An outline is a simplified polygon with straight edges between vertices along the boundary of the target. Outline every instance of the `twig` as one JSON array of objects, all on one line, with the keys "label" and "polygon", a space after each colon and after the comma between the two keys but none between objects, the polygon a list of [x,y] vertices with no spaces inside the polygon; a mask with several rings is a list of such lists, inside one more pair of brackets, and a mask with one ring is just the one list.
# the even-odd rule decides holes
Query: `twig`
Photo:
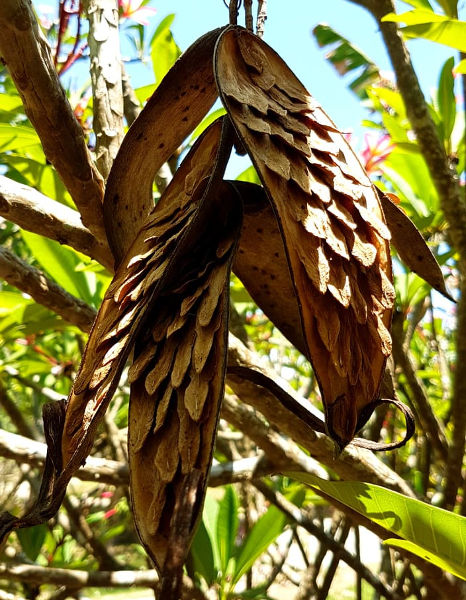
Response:
[{"label": "twig", "polygon": [[35,426],[28,423],[18,406],[10,397],[2,382],[0,380],[0,405],[9,417],[11,421],[21,435],[26,438],[31,438],[38,439],[38,432]]},{"label": "twig", "polygon": [[393,354],[395,361],[401,368],[405,376],[412,393],[411,398],[416,410],[416,413],[423,429],[429,437],[433,447],[443,461],[447,462],[448,452],[448,445],[442,424],[433,411],[427,397],[427,394],[421,381],[417,376],[415,367],[411,358],[405,350],[401,341],[402,337],[401,329],[402,325],[401,320],[395,318],[392,325],[393,333],[392,337],[393,343]]},{"label": "twig", "polygon": [[252,8],[253,0],[244,0],[245,18],[245,25],[246,29],[252,32],[254,31],[253,21]]},{"label": "twig", "polygon": [[0,215],[28,231],[45,236],[62,244],[66,244],[96,260],[110,270],[113,268],[113,260],[108,247],[100,242],[87,228],[83,226],[78,212],[44,195],[32,188],[0,175]]},{"label": "twig", "polygon": [[[337,552],[334,552],[331,562],[325,574],[324,580],[316,596],[316,600],[326,600],[338,566],[341,558],[341,554]],[[342,518],[342,525],[337,541],[343,549],[351,528],[351,524],[348,519]],[[357,575],[361,578],[361,571],[356,570]],[[360,562],[360,556],[354,558]]]},{"label": "twig", "polygon": [[94,534],[90,526],[83,515],[80,507],[75,507],[70,497],[66,495],[63,501],[63,505],[74,528],[81,533],[87,544],[88,549],[98,562],[100,570],[115,571],[121,569],[121,564],[108,553],[105,546]]},{"label": "twig", "polygon": [[314,536],[331,550],[334,554],[338,554],[345,563],[360,574],[375,590],[385,598],[392,600],[398,600],[400,597],[379,580],[373,573],[354,556],[349,552],[337,541],[320,528],[300,509],[279,493],[274,491],[262,482],[256,482],[255,486],[272,504],[276,506],[295,523],[303,528]]},{"label": "twig", "polygon": [[103,177],[107,179],[110,170],[123,138],[123,116],[124,112],[123,103],[122,75],[120,57],[120,46],[118,24],[118,9],[116,0],[84,0],[83,4],[89,21],[89,32],[88,39],[90,55],[90,67],[93,95],[93,127],[96,137],[96,164]]},{"label": "twig", "polygon": [[53,164],[71,195],[82,217],[83,222],[102,243],[106,243],[106,238],[101,207],[103,196],[103,180],[93,165],[87,147],[83,131],[77,120],[61,86],[51,57],[50,48],[38,25],[31,2],[27,0],[1,0],[0,5],[0,55],[8,69],[24,103],[26,113],[41,139],[46,157]]},{"label": "twig", "polygon": [[258,0],[258,8],[256,24],[256,33],[259,37],[263,38],[265,22],[267,18],[267,0]]},{"label": "twig", "polygon": [[19,258],[7,249],[0,247],[0,277],[11,285],[28,294],[38,303],[55,312],[65,320],[78,327],[83,331],[89,332],[97,312],[83,301],[71,295],[40,271]]}]

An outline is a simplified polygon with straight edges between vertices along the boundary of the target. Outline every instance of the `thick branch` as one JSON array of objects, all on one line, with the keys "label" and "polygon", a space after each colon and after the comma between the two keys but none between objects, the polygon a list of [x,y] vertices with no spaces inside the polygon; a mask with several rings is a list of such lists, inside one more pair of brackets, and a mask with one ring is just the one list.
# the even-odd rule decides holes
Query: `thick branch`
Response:
[{"label": "thick branch", "polygon": [[84,5],[89,21],[89,32],[88,39],[90,54],[90,67],[93,95],[93,126],[96,137],[96,164],[104,179],[108,177],[110,170],[123,138],[123,97],[118,22],[118,4],[116,0],[85,0]]},{"label": "thick branch", "polygon": [[101,243],[82,223],[78,212],[42,194],[33,188],[16,182],[0,175],[0,215],[28,231],[45,236],[62,244],[66,244],[96,260],[110,270],[113,268],[113,261],[108,246]]},{"label": "thick branch", "polygon": [[72,109],[61,86],[51,57],[50,48],[38,25],[30,0],[1,0],[0,5],[0,57],[6,65],[22,98],[26,113],[41,139],[45,154],[56,169],[70,193],[82,217],[83,222],[98,239],[106,243],[106,238],[102,214],[103,184],[102,178],[93,165],[87,148],[83,131],[75,117]]},{"label": "thick branch", "polygon": [[[212,466],[209,478],[209,487],[215,487],[227,484],[254,480],[277,472],[277,467],[263,453],[255,456],[224,463],[219,463]],[[35,467],[42,467],[45,461],[47,448],[45,443],[38,442],[21,435],[14,434],[0,429],[0,457],[14,460],[19,463],[25,463]],[[126,463],[95,457],[89,457],[84,465],[76,472],[75,477],[84,481],[89,481],[118,486],[129,486],[129,471]],[[280,466],[285,470],[296,468],[296,464],[290,460],[283,462]]]},{"label": "thick branch", "polygon": [[65,320],[86,332],[89,331],[96,314],[94,310],[83,301],[71,295],[37,269],[20,259],[7,249],[0,247],[0,277],[11,285],[28,294],[37,302],[55,312]]}]

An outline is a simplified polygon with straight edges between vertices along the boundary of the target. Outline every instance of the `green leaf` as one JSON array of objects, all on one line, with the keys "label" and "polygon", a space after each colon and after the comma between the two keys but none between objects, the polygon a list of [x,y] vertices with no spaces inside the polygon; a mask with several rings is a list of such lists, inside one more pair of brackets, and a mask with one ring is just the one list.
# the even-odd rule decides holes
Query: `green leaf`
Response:
[{"label": "green leaf", "polygon": [[134,90],[137,97],[142,106],[146,103],[147,99],[148,100],[155,90],[157,86],[156,84],[150,84],[148,85],[142,86]]},{"label": "green leaf", "polygon": [[432,11],[434,10],[428,0],[401,0],[406,4],[408,4],[416,8],[425,8]]},{"label": "green leaf", "polygon": [[404,549],[422,558],[444,570],[449,572],[463,579],[466,579],[464,569],[461,571],[456,569],[456,565],[444,560],[435,554],[412,542],[406,540],[394,538],[391,538],[384,540],[383,544],[391,547]]},{"label": "green leaf", "polygon": [[151,56],[156,84],[159,84],[160,82],[173,65],[182,52],[176,43],[170,30],[170,27],[176,15],[172,14],[164,18],[157,28],[150,43],[151,51]]},{"label": "green leaf", "polygon": [[466,59],[462,59],[455,67],[453,71],[456,74],[466,74]]},{"label": "green leaf", "polygon": [[47,534],[47,526],[43,524],[35,526],[16,530],[16,532],[22,548],[27,557],[32,561],[35,562],[39,554]]},{"label": "green leaf", "polygon": [[209,587],[214,583],[217,577],[217,569],[215,568],[213,548],[204,520],[202,520],[198,528],[190,550],[193,562],[194,571],[202,576],[205,580]]},{"label": "green leaf", "polygon": [[381,78],[378,66],[359,49],[329,26],[325,24],[319,24],[313,30],[313,34],[320,47],[334,46],[327,54],[326,57],[341,76],[350,73],[354,76],[349,86],[352,91],[362,98],[366,97],[366,88],[373,83]]},{"label": "green leaf", "polygon": [[203,523],[205,524],[206,530],[210,540],[212,548],[215,569],[219,570],[220,566],[220,553],[217,541],[216,530],[217,532],[217,523],[219,511],[219,503],[214,499],[210,493],[207,493],[205,500],[203,512]]},{"label": "green leaf", "polygon": [[42,268],[60,285],[71,294],[79,298],[92,305],[94,304],[93,293],[91,293],[90,284],[95,278],[95,274],[88,272],[77,272],[76,268],[82,261],[79,255],[72,249],[62,246],[58,243],[45,237],[21,230],[23,238]]},{"label": "green leaf", "polygon": [[230,560],[233,556],[234,544],[238,529],[238,499],[232,485],[225,486],[225,492],[223,497],[219,504],[219,511],[217,521],[217,541],[219,549],[221,570],[225,575]]},{"label": "green leaf", "polygon": [[308,473],[297,472],[286,474],[321,491],[356,511],[360,514],[411,543],[442,561],[446,569],[466,580],[466,517],[450,512],[373,484],[359,482],[333,481],[326,481]]},{"label": "green leaf", "polygon": [[418,38],[426,39],[461,51],[466,53],[466,22],[445,16],[437,14],[425,9],[417,9],[400,14],[390,13],[382,18],[382,21],[387,21],[407,24],[401,30],[404,36],[409,39]]},{"label": "green leaf", "polygon": [[437,98],[439,112],[442,119],[443,125],[444,140],[448,143],[454,127],[456,115],[456,103],[454,91],[454,79],[452,70],[454,66],[454,57],[450,57],[443,66],[440,77]]},{"label": "green leaf", "polygon": [[[254,563],[267,549],[282,532],[288,520],[284,513],[274,506],[271,506],[264,515],[259,518],[249,532],[247,537],[238,552],[234,573],[232,575],[232,588],[251,567]],[[287,499],[293,502],[297,500],[302,502],[304,495],[302,488],[296,488]]]},{"label": "green leaf", "polygon": [[240,181],[243,181],[251,183],[255,183],[259,185],[261,185],[261,181],[254,166],[252,165],[246,169],[241,173],[238,175],[236,179]]}]

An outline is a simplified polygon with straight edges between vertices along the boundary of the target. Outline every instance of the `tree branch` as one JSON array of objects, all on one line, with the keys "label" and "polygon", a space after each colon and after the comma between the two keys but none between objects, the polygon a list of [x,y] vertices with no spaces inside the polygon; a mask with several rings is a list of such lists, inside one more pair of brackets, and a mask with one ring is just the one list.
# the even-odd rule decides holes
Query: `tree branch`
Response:
[{"label": "tree branch", "polygon": [[46,157],[53,164],[71,195],[82,217],[83,222],[102,243],[107,243],[102,214],[103,182],[100,175],[92,163],[83,132],[61,86],[52,60],[49,46],[39,27],[30,0],[3,0],[0,4],[0,57],[6,65],[22,98],[26,113],[41,139]]},{"label": "tree branch", "polygon": [[123,99],[122,76],[118,22],[118,4],[116,0],[84,0],[84,6],[89,22],[89,32],[88,39],[90,54],[90,67],[93,95],[93,127],[96,137],[96,164],[104,179],[108,177],[110,170],[123,138]]},{"label": "tree branch", "polygon": [[89,332],[96,313],[94,309],[89,306],[83,301],[71,295],[37,269],[22,260],[5,248],[0,247],[0,276],[11,285],[28,294],[37,302],[55,312],[68,322],[78,327],[85,332]]},{"label": "tree branch", "polygon": [[16,182],[6,177],[0,175],[0,215],[28,231],[45,236],[62,244],[66,244],[96,260],[111,271],[113,267],[113,260],[108,247],[95,237],[87,228],[83,226],[78,212],[42,194],[33,188]]}]

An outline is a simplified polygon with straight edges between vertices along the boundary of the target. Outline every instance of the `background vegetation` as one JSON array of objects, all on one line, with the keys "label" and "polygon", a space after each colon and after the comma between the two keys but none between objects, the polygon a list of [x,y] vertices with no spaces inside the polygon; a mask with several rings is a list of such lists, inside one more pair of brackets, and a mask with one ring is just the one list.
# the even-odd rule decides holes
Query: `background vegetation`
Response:
[{"label": "background vegetation", "polygon": [[[328,437],[314,432],[267,391],[229,376],[204,514],[186,568],[183,594],[188,598],[411,598],[464,598],[466,571],[466,538],[463,458],[466,426],[466,265],[465,124],[466,22],[459,20],[457,1],[409,0],[394,15],[391,0],[352,0],[373,13],[393,64],[394,78],[388,78],[369,57],[327,25],[309,24],[326,60],[331,62],[367,109],[365,144],[359,156],[377,187],[397,195],[400,204],[424,236],[441,267],[455,306],[404,265],[406,258],[393,253],[397,302],[392,331],[394,347],[391,371],[397,396],[413,409],[418,426],[414,437],[402,450],[378,455],[350,446],[338,458]],[[15,50],[19,66],[33,60],[35,35],[16,39],[17,48],[6,48],[7,33],[16,26],[10,17],[19,6],[28,11],[26,0],[5,0],[0,7],[0,54],[8,65],[0,67],[0,329],[0,497],[3,510],[19,512],[37,492],[45,451],[40,415],[43,404],[66,396],[78,367],[88,331],[110,279],[108,259],[91,221],[83,228],[75,208],[87,200],[79,197],[79,157],[71,142],[75,133],[64,117],[50,126],[48,111],[29,98],[28,118],[20,95],[17,65],[6,59]],[[111,589],[133,586],[157,590],[157,578],[137,540],[129,507],[126,444],[128,386],[123,382],[104,420],[92,457],[73,480],[59,515],[48,523],[12,534],[0,558],[0,600],[79,597],[100,588]],[[321,408],[317,384],[309,364],[257,308],[238,279],[232,278],[231,350],[251,365],[260,365],[275,382],[297,398],[309,398],[317,410]],[[119,34],[130,37],[133,51],[130,61],[152,61],[156,83],[132,90],[123,70],[124,122],[128,125],[181,52],[171,32],[172,16],[160,22],[151,40],[147,34],[148,1],[119,0]],[[59,78],[97,55],[87,42],[86,12],[94,2],[59,1],[59,20],[48,20],[39,13],[41,31],[48,41]],[[96,149],[95,97],[84,78],[80,89],[67,92],[71,109],[104,177],[122,139],[111,134]],[[423,99],[403,39],[421,38],[452,48],[431,98]],[[389,442],[403,436],[404,421],[385,407],[367,424],[363,437]],[[155,197],[165,188],[182,155],[200,132],[200,128],[157,175]],[[255,180],[251,167],[238,177]],[[93,190],[84,193],[91,202]]]}]

